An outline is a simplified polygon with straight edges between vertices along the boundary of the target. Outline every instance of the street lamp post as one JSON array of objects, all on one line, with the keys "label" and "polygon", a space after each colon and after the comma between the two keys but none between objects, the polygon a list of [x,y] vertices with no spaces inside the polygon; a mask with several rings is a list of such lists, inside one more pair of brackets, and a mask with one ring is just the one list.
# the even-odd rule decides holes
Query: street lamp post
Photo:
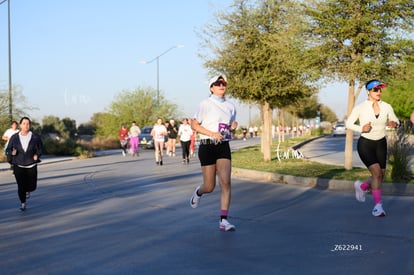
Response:
[{"label": "street lamp post", "polygon": [[9,116],[10,124],[13,119],[12,110],[12,88],[11,69],[11,42],[10,19],[10,0],[4,0],[0,2],[0,5],[7,1],[8,3],[8,82],[9,80],[8,87],[9,107]]},{"label": "street lamp post", "polygon": [[149,61],[140,61],[141,64],[149,64],[155,61],[156,61],[157,77],[157,103],[158,107],[160,105],[159,98],[160,91],[159,86],[159,61],[160,57],[164,55],[170,51],[176,48],[182,48],[185,46],[183,45],[178,45],[171,47],[151,60]]},{"label": "street lamp post", "polygon": [[12,88],[11,69],[11,42],[10,19],[10,0],[8,0],[8,66],[9,88],[8,94],[9,96],[9,116],[10,124],[13,119],[12,110]]},{"label": "street lamp post", "polygon": [[13,105],[12,98],[13,100],[12,93],[11,73],[11,52],[10,33],[10,0],[4,0],[0,2],[0,5],[7,1],[7,25],[8,31],[7,29],[8,40],[7,38],[8,43],[9,61],[9,117],[10,123],[12,122],[13,118]]}]

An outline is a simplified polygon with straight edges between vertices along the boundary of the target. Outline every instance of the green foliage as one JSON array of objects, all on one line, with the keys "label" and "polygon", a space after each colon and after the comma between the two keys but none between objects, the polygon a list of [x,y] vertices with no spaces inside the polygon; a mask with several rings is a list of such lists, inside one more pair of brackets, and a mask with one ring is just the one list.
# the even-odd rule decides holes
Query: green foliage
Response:
[{"label": "green foliage", "polygon": [[48,138],[44,139],[43,138],[44,150],[45,150],[44,154],[47,155],[56,155],[73,156],[77,156],[79,155],[79,151],[78,146],[75,141],[74,141],[70,139],[64,140],[60,140]]},{"label": "green foliage", "polygon": [[69,118],[65,118],[61,119],[57,117],[53,116],[47,116],[42,119],[42,124],[41,133],[43,134],[47,134],[51,133],[56,134],[61,138],[66,139],[74,138],[77,132],[76,123],[76,121]]},{"label": "green foliage", "polygon": [[113,138],[117,137],[118,131],[120,127],[120,123],[117,120],[116,116],[109,113],[95,113],[91,119],[91,123],[96,126],[95,136],[100,136],[113,137]]},{"label": "green foliage", "polygon": [[412,55],[404,59],[405,61],[397,75],[392,76],[387,84],[387,88],[383,92],[381,98],[392,105],[396,115],[402,120],[408,120],[411,114],[414,109],[414,80],[414,55]]},{"label": "green foliage", "polygon": [[[216,24],[212,23],[204,29],[204,45],[214,52],[215,57],[207,59],[204,65],[211,70],[224,72],[228,77],[230,83],[228,91],[231,95],[243,101],[254,102],[260,104],[269,103],[271,108],[282,107],[300,101],[303,97],[311,95],[317,89],[310,85],[318,76],[309,64],[314,61],[309,58],[312,54],[303,47],[304,43],[303,38],[300,34],[301,26],[298,8],[293,1],[278,1],[272,0],[250,1],[242,1],[236,0],[228,13],[218,13]],[[214,41],[218,45],[213,45]]]},{"label": "green foliage", "polygon": [[36,122],[38,121],[32,120],[31,125],[31,130],[37,133],[41,133],[42,132],[42,128],[40,124],[41,123]]},{"label": "green foliage", "polygon": [[321,105],[318,103],[318,99],[316,95],[310,97],[304,98],[299,102],[293,105],[291,105],[286,108],[285,109],[289,112],[302,119],[309,119],[314,118],[316,117]]},{"label": "green foliage", "polygon": [[80,124],[78,128],[78,134],[79,136],[84,135],[89,135],[93,136],[94,135],[96,131],[96,126],[92,123],[91,122],[84,124]]},{"label": "green foliage", "polygon": [[321,121],[330,122],[332,123],[338,121],[338,118],[335,112],[327,106],[322,104],[321,103],[320,109],[321,117]]},{"label": "green foliage", "polygon": [[202,34],[203,46],[210,51],[205,56],[205,65],[211,72],[221,72],[227,75],[229,83],[227,93],[243,102],[258,104],[262,119],[262,150],[264,159],[269,161],[270,155],[272,112],[274,108],[282,108],[292,104],[299,103],[303,98],[308,97],[317,92],[317,87],[313,84],[320,76],[313,65],[316,52],[309,48],[305,48],[305,38],[302,34],[304,23],[301,16],[296,16],[302,13],[296,1],[264,0],[234,0],[233,6],[225,12],[218,12],[215,16],[216,20],[207,25]]},{"label": "green foliage", "polygon": [[412,177],[412,173],[409,163],[414,146],[410,141],[408,131],[411,129],[405,129],[404,127],[400,127],[388,140],[388,158],[391,169],[390,175],[391,179],[396,181],[401,180],[410,180]]},{"label": "green foliage", "polygon": [[[19,122],[20,118],[24,116],[28,116],[28,111],[35,109],[28,105],[26,99],[21,90],[21,86],[13,86],[12,93],[12,108],[13,116],[12,120]],[[2,133],[10,127],[9,106],[9,94],[8,90],[0,90],[0,132]]]},{"label": "green foliage", "polygon": [[[410,0],[394,0],[380,1],[358,0],[353,1],[347,0],[311,0],[302,2],[305,17],[309,23],[309,27],[304,34],[309,37],[307,45],[320,53],[315,63],[321,70],[324,77],[330,80],[338,80],[348,83],[348,97],[347,115],[351,112],[366,80],[375,78],[384,79],[398,72],[403,62],[403,58],[414,51],[414,41],[408,37],[414,26],[414,2]],[[352,137],[349,130],[346,138],[344,167],[352,170]]]},{"label": "green foliage", "polygon": [[161,117],[166,120],[167,119],[182,117],[176,105],[169,102],[160,95],[160,104],[157,106],[157,95],[156,91],[150,88],[144,89],[138,88],[132,91],[125,90],[116,95],[114,100],[108,108],[107,112],[94,114],[91,123],[96,126],[96,136],[117,137],[118,131],[123,123],[124,123],[129,127],[132,121],[136,121],[138,126],[141,127],[147,126],[155,124],[158,117]]},{"label": "green foliage", "polygon": [[[347,180],[353,181],[357,179],[369,177],[369,172],[367,169],[355,168],[350,172],[339,166],[322,164],[301,159],[285,159],[279,162],[276,157],[276,153],[274,153],[271,162],[265,162],[261,157],[259,146],[251,146],[238,150],[232,154],[232,163],[233,167],[262,171],[286,175],[289,175],[305,177],[313,177],[334,179]],[[280,148],[289,148],[288,144],[282,144]],[[274,145],[272,149],[276,149],[276,145]]]},{"label": "green foliage", "polygon": [[319,62],[325,76],[336,78],[345,82],[360,80],[361,84],[371,78],[383,78],[389,75],[398,68],[402,57],[413,51],[413,39],[406,38],[413,28],[414,8],[414,2],[409,0],[368,1],[364,0],[351,1],[347,0],[315,0],[304,2],[306,13],[309,17],[310,27],[307,34],[315,40],[309,42],[315,45],[321,58]]},{"label": "green foliage", "polygon": [[[369,170],[365,168],[354,168],[351,170],[347,170],[342,167],[333,165],[328,165],[301,159],[284,159],[278,162],[275,151],[277,144],[273,144],[273,152],[272,160],[268,162],[264,161],[260,152],[260,146],[253,146],[240,149],[232,153],[232,166],[234,167],[280,174],[285,175],[289,175],[305,177],[311,177],[333,179],[353,181],[359,179],[368,178],[370,175]],[[288,139],[279,147],[285,150],[290,148],[302,140],[301,137],[297,139]],[[403,182],[414,183],[414,180],[410,177],[400,177],[397,182]],[[387,174],[385,178],[385,182],[389,183],[397,181]]]},{"label": "green foliage", "polygon": [[322,135],[324,134],[324,128],[322,127],[318,127],[320,128],[315,128],[311,130],[311,135],[317,135],[315,136]]}]

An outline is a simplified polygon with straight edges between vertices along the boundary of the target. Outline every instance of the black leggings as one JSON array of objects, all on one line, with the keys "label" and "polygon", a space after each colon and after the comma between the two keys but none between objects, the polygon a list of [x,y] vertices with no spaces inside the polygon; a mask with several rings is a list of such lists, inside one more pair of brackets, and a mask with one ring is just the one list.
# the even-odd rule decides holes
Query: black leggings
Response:
[{"label": "black leggings", "polygon": [[357,147],[358,153],[363,163],[368,167],[373,164],[378,163],[381,169],[386,169],[387,147],[387,143],[385,137],[379,140],[372,140],[365,138],[361,136],[358,141]]},{"label": "black leggings", "polygon": [[18,187],[18,195],[21,202],[21,203],[25,203],[26,201],[26,192],[31,192],[37,189],[37,165],[34,166],[30,168],[23,168],[16,165],[14,165],[14,173],[15,177]]},{"label": "black leggings", "polygon": [[190,150],[190,141],[179,141],[181,142],[182,152],[183,159],[187,159],[189,158]]}]

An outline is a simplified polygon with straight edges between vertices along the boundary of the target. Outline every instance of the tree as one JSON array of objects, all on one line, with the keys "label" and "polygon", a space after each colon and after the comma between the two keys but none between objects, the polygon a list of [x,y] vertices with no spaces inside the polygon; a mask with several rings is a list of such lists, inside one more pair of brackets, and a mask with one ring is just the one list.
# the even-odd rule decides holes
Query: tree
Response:
[{"label": "tree", "polygon": [[[413,51],[413,40],[406,38],[413,28],[414,4],[413,0],[393,0],[381,1],[359,0],[311,0],[303,3],[309,19],[310,27],[307,33],[312,40],[307,44],[316,49],[320,54],[319,64],[324,76],[328,79],[348,82],[348,99],[347,114],[349,115],[355,104],[355,100],[358,96],[366,81],[375,78],[383,79],[390,76],[397,71],[402,62],[402,58]],[[348,170],[352,169],[352,150],[353,138],[352,131],[348,130],[346,135],[345,158],[344,167]]]},{"label": "tree", "polygon": [[395,113],[401,120],[408,120],[411,114],[414,109],[414,80],[414,55],[405,58],[405,66],[402,66],[402,70],[398,71],[398,75],[393,75],[391,79],[387,83],[387,89],[383,93],[381,97],[383,100],[389,103],[393,106]]},{"label": "tree", "polygon": [[134,90],[125,90],[116,95],[114,101],[109,106],[106,112],[94,114],[92,122],[96,127],[96,136],[117,137],[119,129],[123,123],[130,125],[132,121],[136,121],[137,125],[141,127],[155,124],[158,117],[165,119],[175,118],[181,116],[180,112],[177,110],[177,106],[160,96],[160,103],[158,106],[157,93],[154,89],[148,88],[138,88]]},{"label": "tree", "polygon": [[338,119],[336,113],[331,109],[328,106],[321,104],[320,108],[321,120],[322,121],[328,122],[332,123],[338,121]]},{"label": "tree", "polygon": [[120,127],[120,125],[116,116],[112,114],[103,112],[98,112],[100,113],[94,113],[89,123],[95,126],[96,128],[95,134],[96,136],[117,138],[118,131]]},{"label": "tree", "polygon": [[[12,93],[12,100],[13,120],[19,121],[22,116],[27,116],[29,111],[33,110],[34,108],[29,106],[20,86],[13,86]],[[0,90],[0,130],[3,134],[3,132],[10,127],[9,108],[9,100],[8,91],[4,90]]]},{"label": "tree", "polygon": [[320,109],[321,104],[318,102],[318,98],[315,94],[313,96],[305,98],[304,98],[299,102],[292,105],[287,106],[287,107],[283,109],[292,114],[295,118],[294,123],[293,121],[292,126],[299,130],[299,119],[302,119],[302,123],[305,119],[311,119],[316,118],[318,113]]},{"label": "tree", "polygon": [[80,124],[77,130],[79,135],[91,135],[91,136],[95,135],[96,129],[96,125],[95,125],[91,122],[86,123]]},{"label": "tree", "polygon": [[298,7],[293,1],[285,0],[263,0],[257,1],[235,0],[229,12],[225,13],[221,12],[216,15],[217,21],[207,25],[202,34],[203,46],[212,52],[214,57],[200,55],[206,59],[205,66],[211,71],[217,71],[225,73],[229,79],[228,94],[245,102],[259,104],[262,121],[262,150],[265,161],[271,161],[272,127],[272,113],[274,108],[279,108],[299,102],[303,98],[315,93],[317,89],[310,84],[318,77],[311,65],[312,59],[308,57],[311,53],[303,48],[305,44],[301,35],[302,22],[300,22]]},{"label": "tree", "polygon": [[318,101],[318,97],[315,95],[308,98],[304,98],[298,105],[299,108],[296,108],[295,113],[300,119],[310,119],[315,118],[320,110],[321,105]]},{"label": "tree", "polygon": [[59,117],[51,116],[45,116],[42,120],[42,134],[56,133],[60,137],[64,139],[67,139],[74,138],[77,130],[76,127],[76,121],[69,118],[65,118],[61,120]]},{"label": "tree", "polygon": [[63,136],[66,138],[70,138],[72,139],[76,136],[77,132],[76,121],[67,117],[66,117],[61,120],[61,124],[63,127],[65,135]]}]

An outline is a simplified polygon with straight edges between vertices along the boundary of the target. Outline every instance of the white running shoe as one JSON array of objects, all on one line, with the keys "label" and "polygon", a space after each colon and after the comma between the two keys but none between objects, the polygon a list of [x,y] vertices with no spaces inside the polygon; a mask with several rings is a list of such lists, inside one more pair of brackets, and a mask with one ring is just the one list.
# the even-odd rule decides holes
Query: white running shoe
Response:
[{"label": "white running shoe", "polygon": [[382,207],[382,205],[383,204],[379,203],[378,204],[377,203],[372,211],[372,215],[377,217],[381,217],[385,216],[385,212]]},{"label": "white running shoe", "polygon": [[195,190],[190,200],[190,206],[193,208],[197,208],[200,200],[201,196],[197,195],[197,191],[199,190],[200,186],[198,186]]},{"label": "white running shoe", "polygon": [[356,200],[360,202],[365,202],[365,196],[366,192],[365,191],[361,189],[361,186],[362,182],[358,180],[354,182],[355,194]]},{"label": "white running shoe", "polygon": [[236,229],[234,225],[230,224],[227,219],[222,219],[219,224],[219,227],[220,231],[235,231],[235,229]]}]

